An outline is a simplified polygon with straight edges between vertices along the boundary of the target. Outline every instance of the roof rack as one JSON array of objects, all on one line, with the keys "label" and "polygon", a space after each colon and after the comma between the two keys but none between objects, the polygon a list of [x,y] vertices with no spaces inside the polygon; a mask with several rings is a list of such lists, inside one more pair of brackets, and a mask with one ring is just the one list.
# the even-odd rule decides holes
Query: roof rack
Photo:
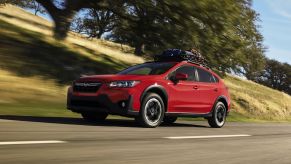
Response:
[{"label": "roof rack", "polygon": [[182,61],[186,61],[190,63],[191,63],[204,67],[208,69],[210,69],[207,64],[207,62],[205,58],[197,51],[195,49],[189,50],[191,51],[186,51],[178,49],[167,49],[169,50],[165,50],[162,54],[154,56],[154,60],[157,61],[180,61],[178,62]]}]

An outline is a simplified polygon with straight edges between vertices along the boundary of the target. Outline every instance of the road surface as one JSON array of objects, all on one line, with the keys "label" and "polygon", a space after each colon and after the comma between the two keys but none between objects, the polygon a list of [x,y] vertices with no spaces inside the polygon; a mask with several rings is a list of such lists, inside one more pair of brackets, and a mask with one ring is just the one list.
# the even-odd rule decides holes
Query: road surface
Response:
[{"label": "road surface", "polygon": [[9,163],[9,164],[18,163],[71,163],[93,163],[97,164],[116,163],[122,164],[137,163],[153,164],[157,163],[162,164],[176,163],[185,164],[201,163],[246,164],[252,163],[259,164],[261,163],[266,164],[291,164],[291,124],[285,123],[236,123],[228,122],[222,129],[217,129],[209,128],[206,122],[201,122],[179,121],[172,125],[163,125],[154,129],[141,128],[136,126],[134,121],[128,120],[111,119],[103,123],[89,123],[77,118],[60,118],[38,117],[12,116],[0,116],[0,164]]}]

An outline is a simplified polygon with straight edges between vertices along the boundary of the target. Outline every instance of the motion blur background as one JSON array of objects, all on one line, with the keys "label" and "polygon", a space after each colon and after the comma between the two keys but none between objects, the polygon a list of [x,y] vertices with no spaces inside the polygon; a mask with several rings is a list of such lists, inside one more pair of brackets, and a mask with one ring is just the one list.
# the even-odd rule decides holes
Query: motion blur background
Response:
[{"label": "motion blur background", "polygon": [[162,1],[150,0],[143,1],[115,0],[0,0],[0,115],[13,115],[64,117],[80,117],[66,110],[66,89],[73,80],[84,74],[105,74],[115,73],[129,66],[151,60],[151,56],[169,48],[175,48],[188,49],[194,47],[200,51],[209,62],[209,66],[223,77],[225,82],[230,89],[232,100],[232,112],[229,118],[230,121],[291,121],[291,64],[290,35],[290,11],[291,1],[255,1],[247,0],[225,1],[208,0],[198,1],[178,1],[166,0]]}]

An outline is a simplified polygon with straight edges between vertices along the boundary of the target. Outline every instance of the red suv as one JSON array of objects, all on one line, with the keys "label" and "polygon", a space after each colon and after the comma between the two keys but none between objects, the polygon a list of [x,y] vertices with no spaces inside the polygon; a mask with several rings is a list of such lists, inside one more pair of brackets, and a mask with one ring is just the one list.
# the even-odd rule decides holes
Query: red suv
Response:
[{"label": "red suv", "polygon": [[115,75],[98,75],[82,77],[74,82],[68,90],[67,108],[74,112],[80,113],[85,120],[104,120],[110,114],[130,117],[134,117],[139,123],[145,127],[157,127],[161,122],[172,123],[176,121],[177,117],[203,117],[208,120],[209,125],[215,128],[219,128],[223,126],[227,115],[230,109],[230,99],[228,90],[219,76],[207,68],[188,61],[173,62],[150,62],[130,67],[122,71]]}]

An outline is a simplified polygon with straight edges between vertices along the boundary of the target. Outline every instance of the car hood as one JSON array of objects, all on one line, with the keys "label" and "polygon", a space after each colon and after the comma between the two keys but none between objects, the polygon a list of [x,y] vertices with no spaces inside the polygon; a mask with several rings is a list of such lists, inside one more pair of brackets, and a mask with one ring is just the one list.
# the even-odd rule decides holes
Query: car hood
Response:
[{"label": "car hood", "polygon": [[142,80],[140,81],[150,78],[155,78],[159,76],[157,75],[94,75],[90,76],[84,76],[75,81],[80,82],[106,82],[122,80]]}]

